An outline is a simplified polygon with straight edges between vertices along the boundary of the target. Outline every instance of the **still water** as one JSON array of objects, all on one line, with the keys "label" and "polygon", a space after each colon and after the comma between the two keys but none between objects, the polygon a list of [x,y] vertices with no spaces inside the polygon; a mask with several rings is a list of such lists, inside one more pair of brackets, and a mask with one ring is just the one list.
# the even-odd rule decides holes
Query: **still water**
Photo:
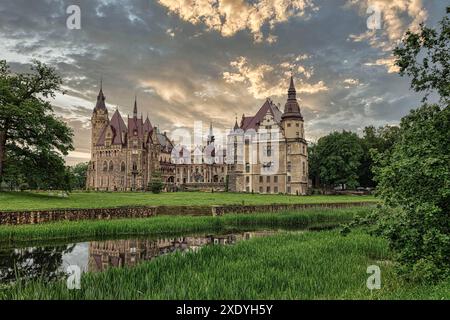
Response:
[{"label": "still water", "polygon": [[55,245],[36,245],[18,248],[0,248],[0,284],[7,284],[13,282],[17,279],[28,280],[39,278],[48,281],[54,280],[66,276],[67,266],[76,265],[84,272],[101,272],[111,267],[132,267],[144,261],[151,260],[159,256],[177,252],[196,251],[205,246],[212,245],[231,245],[241,241],[257,237],[273,235],[277,231],[253,231],[247,232],[218,235],[202,235],[182,236],[170,238],[144,239],[146,238],[83,242]]}]

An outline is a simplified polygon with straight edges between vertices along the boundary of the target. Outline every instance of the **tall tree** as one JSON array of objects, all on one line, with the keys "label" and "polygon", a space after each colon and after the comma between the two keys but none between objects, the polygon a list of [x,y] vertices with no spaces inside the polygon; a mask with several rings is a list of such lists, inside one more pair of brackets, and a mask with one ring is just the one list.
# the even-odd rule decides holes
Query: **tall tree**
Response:
[{"label": "tall tree", "polygon": [[[61,91],[61,79],[54,69],[37,61],[33,61],[30,73],[17,74],[12,72],[6,62],[3,59],[0,63],[0,181],[3,181],[5,172],[8,166],[13,166],[20,169],[24,176],[35,174],[36,181],[49,181],[59,173],[64,172],[64,161],[61,155],[67,155],[68,151],[73,150],[72,141],[72,130],[62,121],[56,118],[49,100],[55,97],[55,93]],[[45,182],[44,187],[49,184]]]},{"label": "tall tree", "polygon": [[88,163],[84,162],[86,163],[79,163],[74,166],[68,168],[69,171],[71,176],[71,189],[80,190],[85,189],[86,187],[86,180],[88,165]]},{"label": "tall tree", "polygon": [[400,67],[400,76],[411,76],[411,88],[418,92],[426,92],[422,101],[426,101],[430,93],[434,92],[438,94],[440,99],[440,103],[445,106],[449,104],[450,100],[450,22],[449,17],[444,17],[440,22],[440,30],[438,31],[428,27],[422,24],[419,32],[407,31],[401,45],[393,50],[396,57],[396,65]]},{"label": "tall tree", "polygon": [[378,183],[378,193],[384,201],[385,207],[374,215],[378,227],[377,232],[387,237],[401,264],[400,270],[411,279],[426,281],[448,278],[450,274],[450,112],[449,104],[450,84],[450,27],[448,18],[444,17],[440,23],[440,32],[422,25],[418,34],[408,31],[401,46],[394,50],[401,75],[409,75],[411,79],[411,86],[415,91],[424,92],[424,101],[433,90],[439,95],[439,104],[425,104],[402,119],[397,139],[391,152],[376,155],[375,178]]},{"label": "tall tree", "polygon": [[358,170],[363,152],[360,139],[356,134],[348,131],[341,132],[334,132],[319,139],[315,148],[315,154],[316,164],[320,180],[326,187],[333,187],[336,185],[345,185],[350,188],[358,186]]},{"label": "tall tree", "polygon": [[358,170],[359,172],[359,185],[366,187],[375,187],[376,183],[373,179],[373,156],[374,152],[379,152],[384,153],[391,149],[398,135],[399,129],[397,126],[391,126],[387,125],[382,127],[376,128],[373,126],[369,126],[364,128],[363,136],[361,141],[363,150],[363,155],[361,160],[361,164]]}]

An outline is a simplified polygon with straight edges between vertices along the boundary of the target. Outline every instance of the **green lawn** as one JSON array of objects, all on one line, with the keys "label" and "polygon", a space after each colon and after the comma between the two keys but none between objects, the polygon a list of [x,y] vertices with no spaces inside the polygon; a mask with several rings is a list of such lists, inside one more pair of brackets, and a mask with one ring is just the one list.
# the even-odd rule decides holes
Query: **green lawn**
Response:
[{"label": "green lawn", "polygon": [[[145,262],[133,268],[112,268],[102,273],[89,273],[82,275],[81,290],[67,290],[65,281],[50,283],[37,281],[0,290],[0,299],[196,299],[392,299],[450,299],[450,285],[447,281],[436,285],[429,284],[420,286],[402,282],[394,273],[387,244],[384,240],[372,237],[356,231],[345,237],[341,236],[337,231],[323,231],[302,233],[284,233],[265,238],[256,238],[230,246],[208,246],[196,253],[175,254],[160,257],[151,261]],[[367,267],[374,264],[381,268],[381,290],[369,291],[366,286]]]},{"label": "green lawn", "polygon": [[309,203],[376,201],[373,196],[354,196],[350,195],[326,196],[300,196],[278,195],[267,195],[236,193],[220,193],[190,192],[166,193],[157,194],[147,193],[119,193],[82,192],[72,193],[67,199],[46,193],[14,192],[0,192],[0,211],[13,210],[30,210],[49,209],[72,208],[100,208],[126,206],[157,206],[161,205],[172,206],[201,206],[235,204],[246,204],[250,205],[263,204]]}]

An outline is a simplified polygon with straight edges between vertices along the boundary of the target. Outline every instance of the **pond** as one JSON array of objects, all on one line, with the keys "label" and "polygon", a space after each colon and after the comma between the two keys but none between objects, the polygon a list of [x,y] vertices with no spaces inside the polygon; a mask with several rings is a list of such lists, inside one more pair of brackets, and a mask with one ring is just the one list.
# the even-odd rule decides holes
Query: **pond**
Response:
[{"label": "pond", "polygon": [[251,238],[269,236],[278,231],[251,231],[226,234],[190,235],[167,238],[139,238],[93,241],[61,244],[56,245],[38,244],[13,248],[0,248],[0,284],[10,284],[19,279],[23,280],[42,279],[46,281],[51,281],[67,276],[67,267],[75,265],[79,267],[82,272],[101,272],[111,267],[132,267],[144,261],[152,260],[157,257],[175,252],[197,251],[202,247],[210,245],[231,245]]}]

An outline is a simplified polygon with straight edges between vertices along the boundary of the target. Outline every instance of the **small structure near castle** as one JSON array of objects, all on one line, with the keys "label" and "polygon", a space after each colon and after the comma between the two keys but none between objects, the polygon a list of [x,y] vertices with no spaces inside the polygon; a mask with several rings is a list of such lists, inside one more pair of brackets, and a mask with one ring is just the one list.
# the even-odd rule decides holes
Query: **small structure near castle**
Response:
[{"label": "small structure near castle", "polygon": [[101,86],[92,116],[91,155],[87,176],[87,188],[93,190],[122,191],[132,191],[145,190],[155,173],[161,176],[166,191],[195,189],[216,190],[227,190],[235,192],[278,193],[301,195],[307,193],[308,183],[308,163],[307,144],[304,133],[304,121],[297,100],[293,77],[291,77],[287,100],[283,112],[268,98],[257,113],[250,117],[243,115],[239,125],[237,121],[232,130],[228,133],[226,150],[215,146],[213,129],[211,124],[206,146],[195,146],[194,150],[189,150],[184,146],[175,146],[166,133],[159,132],[158,128],[153,126],[148,118],[138,117],[138,110],[136,98],[134,103],[133,116],[127,118],[126,124],[117,109],[110,118]]}]

